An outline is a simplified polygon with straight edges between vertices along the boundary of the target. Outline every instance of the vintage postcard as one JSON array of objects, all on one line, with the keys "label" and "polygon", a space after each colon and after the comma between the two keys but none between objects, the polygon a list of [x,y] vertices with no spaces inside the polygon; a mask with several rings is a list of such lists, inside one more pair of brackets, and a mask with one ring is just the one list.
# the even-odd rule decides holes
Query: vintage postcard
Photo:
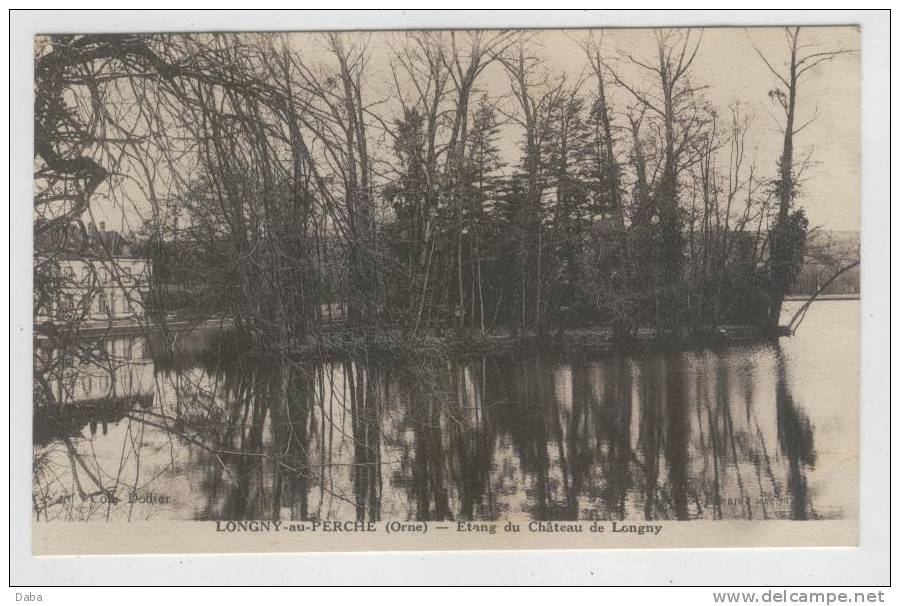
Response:
[{"label": "vintage postcard", "polygon": [[860,286],[860,29],[852,26],[728,28],[48,34],[34,38],[32,549],[38,555],[404,550],[856,546],[859,526]]}]

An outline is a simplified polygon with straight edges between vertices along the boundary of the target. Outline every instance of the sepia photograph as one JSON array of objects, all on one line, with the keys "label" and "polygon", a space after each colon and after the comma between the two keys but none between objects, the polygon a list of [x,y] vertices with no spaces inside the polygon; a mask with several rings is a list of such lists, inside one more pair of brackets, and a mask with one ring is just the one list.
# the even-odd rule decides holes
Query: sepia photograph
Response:
[{"label": "sepia photograph", "polygon": [[34,555],[728,547],[858,547],[860,522],[861,230],[861,28],[857,25],[708,26],[549,28],[304,29],[300,20],[289,30],[42,33],[33,36],[32,328],[30,530]]}]

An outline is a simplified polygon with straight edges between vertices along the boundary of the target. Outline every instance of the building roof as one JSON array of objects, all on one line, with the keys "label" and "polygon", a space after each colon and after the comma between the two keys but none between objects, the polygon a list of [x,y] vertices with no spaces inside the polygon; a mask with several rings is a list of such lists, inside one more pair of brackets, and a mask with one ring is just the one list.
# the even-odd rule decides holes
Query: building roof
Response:
[{"label": "building roof", "polygon": [[[113,230],[106,230],[104,222],[100,222],[99,228],[92,223],[85,227],[81,224],[71,223],[62,228],[45,230],[35,229],[34,249],[35,255],[53,255],[61,259],[73,259],[123,257],[140,257],[136,244],[124,237],[120,232]],[[35,227],[39,226],[42,222],[36,221]]]}]

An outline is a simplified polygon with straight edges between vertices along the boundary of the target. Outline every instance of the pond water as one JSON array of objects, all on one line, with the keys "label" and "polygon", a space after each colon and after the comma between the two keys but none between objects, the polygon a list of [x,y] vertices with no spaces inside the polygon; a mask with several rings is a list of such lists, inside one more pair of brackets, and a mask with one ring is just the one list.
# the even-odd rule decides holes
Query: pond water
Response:
[{"label": "pond water", "polygon": [[[815,519],[857,516],[859,352],[859,301],[821,301],[812,306],[796,336],[773,343],[654,353],[562,356],[533,354],[473,356],[451,359],[423,356],[407,364],[340,361],[302,368],[289,362],[267,364],[168,364],[150,359],[145,347],[128,340],[106,344],[116,364],[111,370],[82,368],[60,392],[81,403],[113,396],[119,406],[74,420],[68,431],[35,431],[33,508],[36,519],[103,520],[170,520],[309,519],[313,520],[676,519]],[[789,317],[798,304],[790,303],[784,313]]]}]

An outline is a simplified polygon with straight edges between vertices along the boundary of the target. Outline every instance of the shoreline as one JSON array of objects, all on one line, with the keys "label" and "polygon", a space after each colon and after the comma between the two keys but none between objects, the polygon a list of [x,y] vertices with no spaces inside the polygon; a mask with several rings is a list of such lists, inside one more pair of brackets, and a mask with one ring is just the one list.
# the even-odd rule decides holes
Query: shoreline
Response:
[{"label": "shoreline", "polygon": [[[860,293],[849,293],[843,294],[837,293],[839,294],[821,294],[814,299],[817,301],[835,301],[860,300],[861,296]],[[785,297],[784,301],[801,301],[806,302],[813,296],[811,295],[789,295]]]},{"label": "shoreline", "polygon": [[[400,329],[389,328],[376,330],[350,327],[342,323],[325,324],[319,333],[300,338],[281,350],[241,341],[234,331],[234,321],[229,318],[218,317],[197,321],[176,320],[165,323],[166,331],[186,337],[202,337],[203,346],[167,352],[155,346],[151,357],[158,360],[196,359],[219,360],[263,360],[279,354],[298,360],[334,359],[340,357],[382,356],[396,359],[416,355],[432,355],[436,356],[502,354],[521,352],[572,353],[595,353],[599,354],[681,350],[724,347],[734,344],[763,343],[791,336],[788,326],[780,326],[776,331],[753,325],[725,325],[712,329],[691,332],[684,328],[680,334],[659,335],[653,327],[639,328],[633,337],[622,340],[614,340],[611,327],[599,326],[566,329],[561,333],[557,328],[549,329],[543,336],[531,331],[517,335],[507,327],[483,334],[461,334],[453,329],[426,329],[414,337],[407,335]],[[165,332],[157,325],[132,321],[84,327],[78,332],[80,338],[101,339],[127,337],[143,337],[155,340]],[[816,301],[860,301],[859,294],[819,296]],[[806,296],[788,296],[785,301],[795,302],[808,301]],[[37,342],[46,338],[35,334]]]},{"label": "shoreline", "polygon": [[537,354],[602,354],[678,351],[727,347],[740,344],[766,343],[791,334],[784,326],[773,332],[752,326],[735,325],[700,334],[658,335],[653,328],[640,329],[635,337],[625,340],[614,340],[611,328],[600,327],[569,329],[560,335],[556,330],[542,336],[532,332],[516,335],[508,330],[465,338],[450,331],[440,334],[419,335],[413,338],[398,332],[339,331],[322,333],[282,351],[260,348],[249,348],[234,356],[226,356],[227,359],[264,361],[280,354],[298,362],[318,362],[337,359],[376,358],[402,360],[415,357],[437,357],[491,355],[506,355],[520,353]]},{"label": "shoreline", "polygon": [[[131,337],[147,338],[153,343],[151,358],[158,360],[198,359],[233,360],[267,359],[279,355],[301,360],[370,356],[399,357],[418,355],[438,356],[500,354],[520,352],[571,353],[605,353],[644,351],[665,351],[728,346],[741,343],[768,342],[791,334],[787,326],[781,326],[775,331],[753,325],[725,325],[712,329],[661,334],[653,327],[640,328],[627,338],[615,339],[612,327],[602,326],[572,328],[561,331],[557,328],[549,329],[542,335],[532,330],[520,334],[508,328],[500,328],[483,334],[459,332],[453,329],[427,329],[412,337],[401,329],[387,328],[375,329],[355,328],[344,325],[327,325],[319,332],[294,339],[280,348],[249,342],[234,331],[234,322],[219,319],[195,324],[170,324],[167,328],[178,335],[174,351],[158,340],[164,333],[159,327],[136,324],[103,329],[83,329],[77,337],[98,340]],[[186,344],[193,337],[199,341],[192,346]]]}]

